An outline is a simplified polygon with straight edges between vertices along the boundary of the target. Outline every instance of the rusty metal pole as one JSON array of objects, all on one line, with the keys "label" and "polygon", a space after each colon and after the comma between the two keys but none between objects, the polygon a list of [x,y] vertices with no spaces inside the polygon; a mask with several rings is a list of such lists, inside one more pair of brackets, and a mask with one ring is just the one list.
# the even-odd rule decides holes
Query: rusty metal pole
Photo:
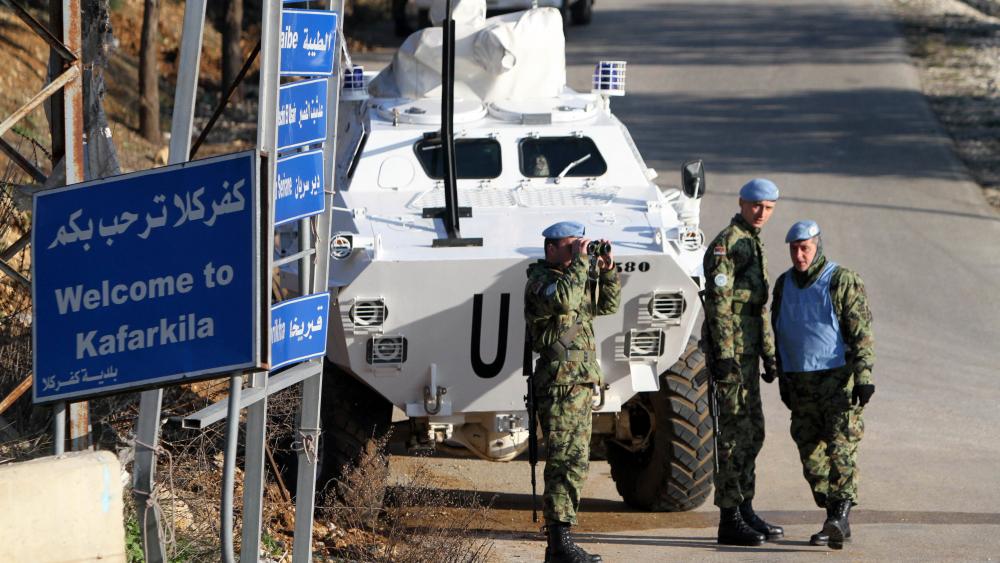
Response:
[{"label": "rusty metal pole", "polygon": [[[82,68],[82,13],[80,0],[53,0],[53,3],[61,1],[61,30],[64,45],[76,56],[76,61],[64,63],[64,67],[76,66],[76,77],[65,85],[62,92],[63,108],[63,137],[65,157],[66,185],[84,181],[84,164],[83,141],[84,126]],[[89,411],[87,402],[70,403],[69,410],[69,435],[72,450],[77,451],[90,447],[90,434]]]}]

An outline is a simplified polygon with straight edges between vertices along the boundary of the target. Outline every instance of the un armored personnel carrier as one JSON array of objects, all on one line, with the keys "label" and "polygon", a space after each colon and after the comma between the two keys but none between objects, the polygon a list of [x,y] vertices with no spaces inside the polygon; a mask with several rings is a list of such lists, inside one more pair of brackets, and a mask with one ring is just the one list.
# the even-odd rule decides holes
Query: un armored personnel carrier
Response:
[{"label": "un armored personnel carrier", "polygon": [[[611,240],[623,283],[620,312],[594,322],[605,385],[595,388],[594,450],[608,459],[619,491],[628,504],[648,510],[687,510],[699,505],[711,491],[712,433],[701,370],[705,361],[690,339],[697,315],[704,238],[699,228],[699,206],[705,183],[700,161],[685,164],[681,188],[658,188],[626,128],[610,109],[611,96],[624,93],[624,62],[599,63],[593,92],[576,92],[566,86],[563,26],[557,9],[541,8],[486,19],[482,1],[455,4],[454,85],[442,80],[442,46],[449,37],[439,26],[410,35],[389,66],[376,76],[349,74],[341,101],[329,287],[333,300],[324,402],[324,474],[357,453],[366,439],[389,427],[394,406],[411,447],[460,448],[485,459],[506,463],[526,451],[528,439],[524,367],[531,359],[524,342],[523,295],[528,264],[543,257],[541,230],[558,219],[584,222],[589,238]],[[444,151],[449,135],[446,124],[454,128],[455,193],[450,197]],[[453,104],[441,104],[449,89],[453,87]]]}]

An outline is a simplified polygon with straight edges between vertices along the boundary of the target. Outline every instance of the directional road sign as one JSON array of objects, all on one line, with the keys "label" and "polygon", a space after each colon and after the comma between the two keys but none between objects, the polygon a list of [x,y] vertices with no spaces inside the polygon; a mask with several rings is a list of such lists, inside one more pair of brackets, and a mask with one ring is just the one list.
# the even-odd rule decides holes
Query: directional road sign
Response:
[{"label": "directional road sign", "polygon": [[321,78],[291,83],[280,86],[279,91],[277,123],[278,127],[277,140],[277,151],[323,142],[326,136],[327,102],[327,78]]},{"label": "directional road sign", "polygon": [[284,9],[282,13],[282,20],[280,38],[280,71],[281,75],[330,76],[333,72],[335,56],[334,51],[337,28],[337,13],[325,10]]},{"label": "directional road sign", "polygon": [[327,322],[329,317],[329,294],[325,292],[285,301],[272,307],[271,336],[272,370],[293,363],[325,355]]},{"label": "directional road sign", "polygon": [[277,165],[275,192],[275,224],[278,225],[318,213],[324,210],[324,192],[323,149],[278,158]]}]

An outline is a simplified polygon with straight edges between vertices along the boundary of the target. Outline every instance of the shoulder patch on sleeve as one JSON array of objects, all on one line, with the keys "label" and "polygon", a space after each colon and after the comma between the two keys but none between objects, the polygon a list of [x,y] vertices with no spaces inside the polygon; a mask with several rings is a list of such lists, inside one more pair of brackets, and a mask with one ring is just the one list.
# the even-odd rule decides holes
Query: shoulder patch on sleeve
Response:
[{"label": "shoulder patch on sleeve", "polygon": [[557,290],[557,283],[553,283],[551,284],[545,288],[545,295],[547,296],[551,296],[555,294]]},{"label": "shoulder patch on sleeve", "polygon": [[721,245],[716,245],[713,250],[713,255],[718,256],[726,256],[726,249],[723,245],[719,244]]},{"label": "shoulder patch on sleeve", "polygon": [[714,283],[716,287],[725,287],[728,283],[728,276],[724,274],[719,274],[714,277]]}]

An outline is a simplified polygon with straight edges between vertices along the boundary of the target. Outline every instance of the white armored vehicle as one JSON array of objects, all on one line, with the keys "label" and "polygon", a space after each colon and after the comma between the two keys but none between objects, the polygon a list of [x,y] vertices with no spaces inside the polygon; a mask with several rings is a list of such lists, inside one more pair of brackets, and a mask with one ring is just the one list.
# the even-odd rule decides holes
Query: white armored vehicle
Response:
[{"label": "white armored vehicle", "polygon": [[[393,405],[406,414],[410,447],[463,448],[482,458],[504,463],[524,453],[528,443],[524,366],[530,360],[524,341],[523,296],[528,264],[543,257],[541,230],[559,219],[585,223],[588,238],[611,240],[622,279],[622,301],[618,314],[597,318],[594,327],[605,385],[595,389],[595,450],[606,454],[620,493],[631,506],[652,510],[687,510],[699,505],[711,490],[712,434],[700,353],[689,341],[700,307],[698,296],[704,240],[698,221],[704,178],[700,161],[685,164],[683,188],[658,188],[624,125],[610,111],[610,96],[623,93],[625,63],[600,63],[593,92],[577,92],[566,87],[563,27],[558,10],[542,8],[485,19],[485,3],[459,2],[454,9],[454,101],[441,119],[451,82],[442,80],[442,47],[448,34],[438,26],[410,35],[388,67],[375,77],[350,75],[341,101],[329,287],[333,300],[324,401],[324,473],[352,456],[372,434],[388,428]],[[449,126],[453,127],[456,185],[446,180]]]}]

